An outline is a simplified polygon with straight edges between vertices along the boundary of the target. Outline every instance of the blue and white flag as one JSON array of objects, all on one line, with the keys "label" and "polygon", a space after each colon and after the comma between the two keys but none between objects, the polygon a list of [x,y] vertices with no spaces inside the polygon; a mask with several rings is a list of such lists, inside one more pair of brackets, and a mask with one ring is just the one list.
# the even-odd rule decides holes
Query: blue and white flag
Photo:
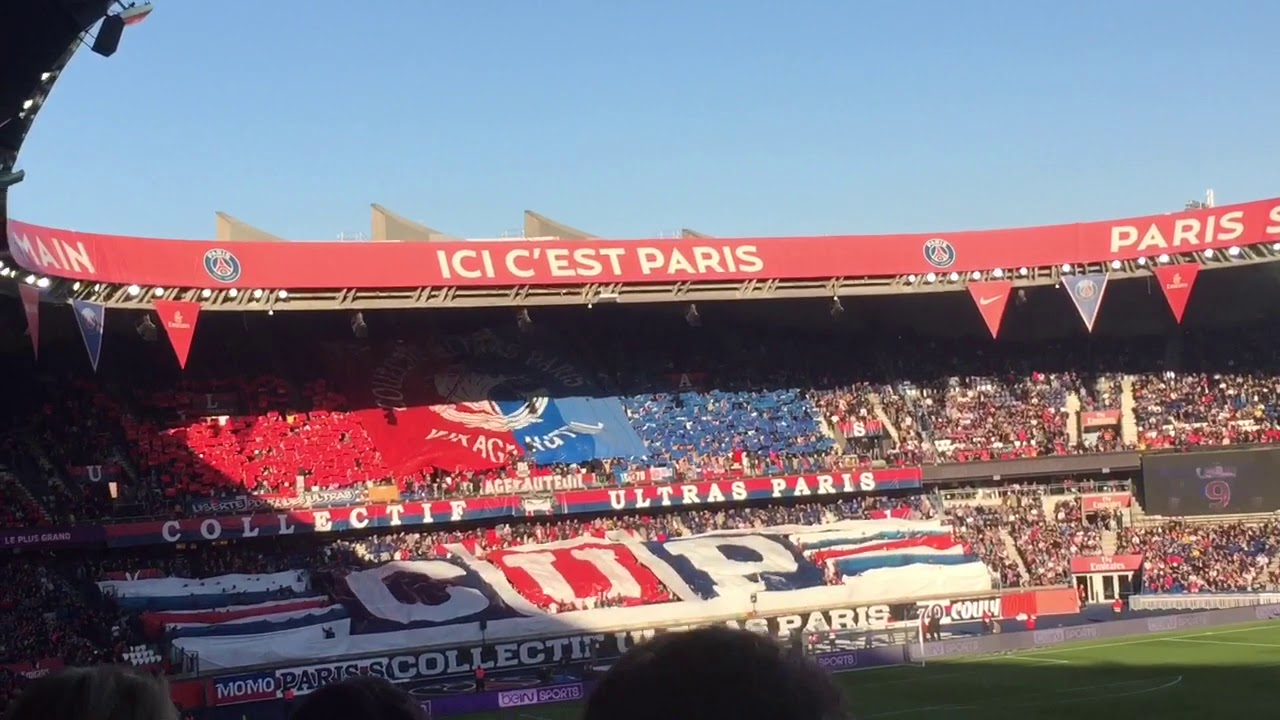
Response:
[{"label": "blue and white flag", "polygon": [[1061,281],[1071,298],[1088,330],[1092,332],[1096,320],[1107,283],[1108,277],[1107,273],[1094,273],[1090,274],[1063,276]]},{"label": "blue and white flag", "polygon": [[97,371],[103,340],[105,313],[105,308],[102,304],[76,300],[71,301],[81,334],[90,358],[93,369]]}]

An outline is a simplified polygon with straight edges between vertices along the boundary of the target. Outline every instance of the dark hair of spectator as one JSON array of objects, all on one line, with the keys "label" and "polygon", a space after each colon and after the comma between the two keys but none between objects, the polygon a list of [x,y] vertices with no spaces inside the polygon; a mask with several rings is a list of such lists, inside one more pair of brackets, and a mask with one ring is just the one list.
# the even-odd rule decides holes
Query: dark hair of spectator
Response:
[{"label": "dark hair of spectator", "polygon": [[366,676],[358,676],[325,686],[307,696],[296,705],[290,716],[290,720],[423,720],[424,716],[419,706],[409,694],[381,678]]},{"label": "dark hair of spectator", "polygon": [[89,668],[71,668],[35,680],[25,687],[19,696],[10,706],[4,720],[176,720],[177,714],[164,681],[130,668],[119,666],[97,666]]},{"label": "dark hair of spectator", "polygon": [[628,651],[603,677],[588,699],[583,720],[794,720],[843,720],[846,716],[842,695],[829,675],[806,658],[793,655],[772,639],[747,631],[717,627],[661,635]]}]

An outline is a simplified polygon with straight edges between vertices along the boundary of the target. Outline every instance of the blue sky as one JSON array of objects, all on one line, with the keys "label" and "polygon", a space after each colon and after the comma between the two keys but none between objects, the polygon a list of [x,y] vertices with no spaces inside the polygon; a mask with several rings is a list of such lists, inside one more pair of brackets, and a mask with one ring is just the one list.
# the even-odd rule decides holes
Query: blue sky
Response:
[{"label": "blue sky", "polygon": [[450,233],[485,238],[519,227],[521,210],[532,209],[605,237],[650,237],[686,226],[719,236],[952,230],[1087,220],[1171,210],[1212,186],[1220,204],[1280,195],[1280,135],[1277,131],[1280,3],[1240,0],[1218,6],[1177,0],[811,2],[519,0],[223,3],[158,0],[147,22],[127,30],[116,57],[79,52],[42,110],[19,159],[29,178],[11,192],[10,213],[17,218],[66,228],[170,237],[212,237],[217,209],[290,239],[333,240],[339,233],[368,232],[371,201]]}]

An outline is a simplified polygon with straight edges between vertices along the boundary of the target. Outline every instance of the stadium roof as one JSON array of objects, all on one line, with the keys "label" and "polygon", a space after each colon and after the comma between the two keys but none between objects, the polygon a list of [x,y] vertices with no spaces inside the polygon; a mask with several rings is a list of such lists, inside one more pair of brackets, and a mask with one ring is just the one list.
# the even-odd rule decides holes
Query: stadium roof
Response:
[{"label": "stadium roof", "polygon": [[219,211],[215,213],[216,239],[222,242],[285,242],[282,238],[248,224],[224,212]]},{"label": "stadium roof", "polygon": [[376,242],[457,242],[460,238],[444,233],[422,224],[408,219],[378,204],[372,204],[372,222],[371,239]]},{"label": "stadium roof", "polygon": [[597,236],[559,222],[531,210],[526,210],[524,214],[524,238],[557,238],[567,240],[584,240],[597,239]]}]

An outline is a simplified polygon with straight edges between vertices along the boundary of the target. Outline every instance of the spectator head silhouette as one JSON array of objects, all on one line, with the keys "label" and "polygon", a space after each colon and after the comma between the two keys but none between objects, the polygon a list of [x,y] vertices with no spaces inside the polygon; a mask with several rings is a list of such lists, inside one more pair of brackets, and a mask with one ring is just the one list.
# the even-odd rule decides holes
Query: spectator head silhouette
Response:
[{"label": "spectator head silhouette", "polygon": [[98,666],[89,668],[72,668],[32,681],[10,706],[4,720],[177,720],[178,713],[169,696],[167,688],[163,681],[139,671],[119,666]]},{"label": "spectator head silhouette", "polygon": [[420,707],[409,694],[383,679],[369,676],[358,676],[328,685],[304,697],[295,707],[290,716],[290,720],[424,720],[424,715]]},{"label": "spectator head silhouette", "polygon": [[843,720],[847,718],[842,695],[829,675],[806,658],[789,651],[770,638],[747,631],[717,627],[661,635],[628,651],[602,678],[588,699],[583,720],[715,720],[722,717],[737,720]]}]

